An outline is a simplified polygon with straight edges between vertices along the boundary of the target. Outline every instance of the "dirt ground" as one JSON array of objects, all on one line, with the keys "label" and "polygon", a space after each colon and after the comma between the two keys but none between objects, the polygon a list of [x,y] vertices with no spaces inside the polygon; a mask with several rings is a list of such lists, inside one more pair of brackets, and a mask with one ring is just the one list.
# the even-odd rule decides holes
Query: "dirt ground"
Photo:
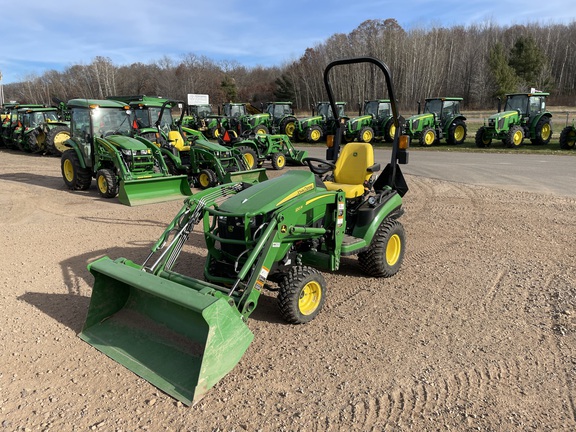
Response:
[{"label": "dirt ground", "polygon": [[[567,431],[576,429],[576,216],[576,199],[477,187],[411,176],[402,221],[408,237],[404,266],[393,279],[376,279],[363,276],[355,258],[345,258],[340,272],[325,275],[329,286],[326,305],[319,317],[305,326],[286,325],[277,313],[274,292],[266,292],[247,324],[256,337],[240,363],[193,408],[182,405],[78,338],[85,317],[94,279],[85,266],[99,256],[126,257],[142,263],[151,246],[180,207],[180,201],[131,208],[99,197],[94,186],[87,192],[69,192],[62,181],[58,159],[0,150],[0,345],[0,431],[138,431],[402,431],[406,430],[429,431]],[[201,235],[195,234],[183,257],[200,275],[202,262]]]}]

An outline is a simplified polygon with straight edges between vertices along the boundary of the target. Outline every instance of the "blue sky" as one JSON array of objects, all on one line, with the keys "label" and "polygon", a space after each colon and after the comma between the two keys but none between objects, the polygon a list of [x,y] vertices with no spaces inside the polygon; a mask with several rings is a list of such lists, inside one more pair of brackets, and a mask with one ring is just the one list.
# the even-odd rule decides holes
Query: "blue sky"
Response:
[{"label": "blue sky", "polygon": [[299,58],[306,49],[324,41],[335,33],[348,33],[365,20],[395,18],[404,29],[492,23],[504,26],[529,23],[550,24],[568,24],[576,20],[575,0],[503,0],[499,1],[473,0],[423,1],[337,0],[333,1],[221,0],[216,1],[152,0],[123,1],[115,0],[60,0],[53,2],[31,0],[23,2],[11,1],[3,5],[0,20],[3,42],[0,53],[0,69],[4,84],[20,81],[30,76],[38,76],[51,69],[61,71],[74,64],[88,64],[97,56],[108,57],[117,66],[138,62],[152,63],[166,56],[176,62],[189,52],[216,61],[235,61],[248,67],[281,65]]}]

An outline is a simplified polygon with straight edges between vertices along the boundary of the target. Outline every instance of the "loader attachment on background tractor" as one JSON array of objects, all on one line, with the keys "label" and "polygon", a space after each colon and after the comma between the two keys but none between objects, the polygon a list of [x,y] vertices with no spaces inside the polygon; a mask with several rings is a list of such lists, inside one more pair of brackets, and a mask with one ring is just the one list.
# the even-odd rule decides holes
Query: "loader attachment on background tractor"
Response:
[{"label": "loader attachment on background tractor", "polygon": [[142,178],[134,180],[121,180],[119,184],[118,199],[123,205],[134,206],[183,199],[192,194],[188,180],[184,174],[177,176],[162,176],[146,178]]}]

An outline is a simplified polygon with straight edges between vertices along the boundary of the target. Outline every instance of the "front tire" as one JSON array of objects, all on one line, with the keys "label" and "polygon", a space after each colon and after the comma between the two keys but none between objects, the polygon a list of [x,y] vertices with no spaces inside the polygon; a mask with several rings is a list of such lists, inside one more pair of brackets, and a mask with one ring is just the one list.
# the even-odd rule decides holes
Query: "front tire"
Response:
[{"label": "front tire", "polygon": [[277,170],[281,170],[285,167],[286,163],[286,158],[284,154],[279,152],[272,154],[271,158],[271,162],[273,169]]},{"label": "front tire", "polygon": [[118,185],[117,178],[114,172],[110,169],[103,168],[103,169],[98,170],[96,177],[96,182],[99,194],[104,198],[108,198],[107,199],[116,197],[118,193]]},{"label": "front tire", "polygon": [[370,276],[377,277],[390,277],[397,273],[400,268],[403,261],[405,246],[405,233],[402,225],[397,219],[385,219],[379,226],[369,247],[367,250],[358,254],[359,264],[363,271]]},{"label": "front tire", "polygon": [[394,136],[396,131],[396,127],[393,119],[390,119],[384,128],[384,134],[383,139],[384,137],[385,142],[392,143],[394,139]]},{"label": "front tire", "polygon": [[322,129],[319,126],[315,125],[306,129],[306,141],[309,143],[314,143],[314,144],[320,141],[323,135]]},{"label": "front tire", "polygon": [[566,126],[562,131],[559,138],[560,148],[566,150],[574,149],[576,141],[576,127],[572,126]]},{"label": "front tire", "polygon": [[316,317],[324,305],[326,292],[326,283],[322,274],[317,270],[308,266],[293,266],[279,283],[278,303],[281,315],[288,322],[294,324],[301,324],[309,322]]},{"label": "front tire", "polygon": [[485,148],[490,146],[492,142],[492,138],[488,135],[488,131],[486,127],[485,126],[481,126],[478,130],[475,136],[475,143],[478,148]]},{"label": "front tire", "polygon": [[267,127],[263,125],[257,125],[252,131],[253,134],[258,135],[265,135],[269,134],[269,131]]},{"label": "front tire", "polygon": [[420,136],[420,145],[423,146],[431,146],[436,142],[437,138],[435,130],[429,127],[425,127]]},{"label": "front tire", "polygon": [[295,128],[295,119],[291,118],[288,118],[283,120],[280,126],[280,132],[283,134],[287,135],[290,139],[294,138]]},{"label": "front tire", "polygon": [[510,128],[505,141],[505,145],[510,148],[518,147],[522,145],[524,138],[524,133],[522,127],[518,126],[519,125],[515,125]]},{"label": "front tire", "polygon": [[202,169],[198,175],[198,184],[201,189],[206,189],[218,185],[218,180],[216,174],[213,170],[209,169]]},{"label": "front tire", "polygon": [[358,141],[360,142],[369,143],[373,141],[374,137],[374,132],[372,128],[367,126],[364,126],[360,131],[358,135]]},{"label": "front tire", "polygon": [[91,184],[91,171],[87,168],[81,168],[80,161],[74,149],[69,149],[62,154],[61,161],[61,170],[65,184],[69,189],[76,190],[87,190]]}]

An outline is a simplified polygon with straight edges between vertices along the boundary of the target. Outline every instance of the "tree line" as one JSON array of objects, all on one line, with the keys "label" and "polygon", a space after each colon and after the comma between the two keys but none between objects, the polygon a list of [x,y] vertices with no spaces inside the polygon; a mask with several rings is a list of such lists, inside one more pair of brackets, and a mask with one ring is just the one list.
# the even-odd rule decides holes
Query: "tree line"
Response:
[{"label": "tree line", "polygon": [[[249,102],[258,107],[261,102],[291,100],[298,112],[308,112],[313,103],[327,99],[322,76],[326,65],[336,59],[361,56],[374,56],[387,64],[392,72],[396,96],[403,110],[414,111],[417,103],[427,97],[444,96],[462,97],[464,109],[495,108],[495,98],[508,93],[529,91],[533,88],[551,93],[549,105],[574,105],[576,100],[576,20],[568,24],[531,24],[504,26],[487,23],[464,26],[403,29],[395,19],[366,20],[348,34],[338,33],[313,47],[307,48],[300,58],[272,67],[247,67],[235,61],[218,62],[190,53],[177,60],[166,56],[149,64],[139,63],[117,66],[107,57],[95,57],[89,65],[73,65],[62,71],[50,70],[39,76],[27,76],[22,82],[4,85],[5,100],[16,100],[20,102],[52,104],[54,97],[65,101],[77,97],[98,99],[113,95],[141,94],[156,95],[185,101],[188,93],[208,94],[214,107],[226,102]],[[371,65],[356,65],[333,69],[330,79],[338,99],[347,102],[348,113],[353,115],[362,99],[387,98],[382,75]]]}]

